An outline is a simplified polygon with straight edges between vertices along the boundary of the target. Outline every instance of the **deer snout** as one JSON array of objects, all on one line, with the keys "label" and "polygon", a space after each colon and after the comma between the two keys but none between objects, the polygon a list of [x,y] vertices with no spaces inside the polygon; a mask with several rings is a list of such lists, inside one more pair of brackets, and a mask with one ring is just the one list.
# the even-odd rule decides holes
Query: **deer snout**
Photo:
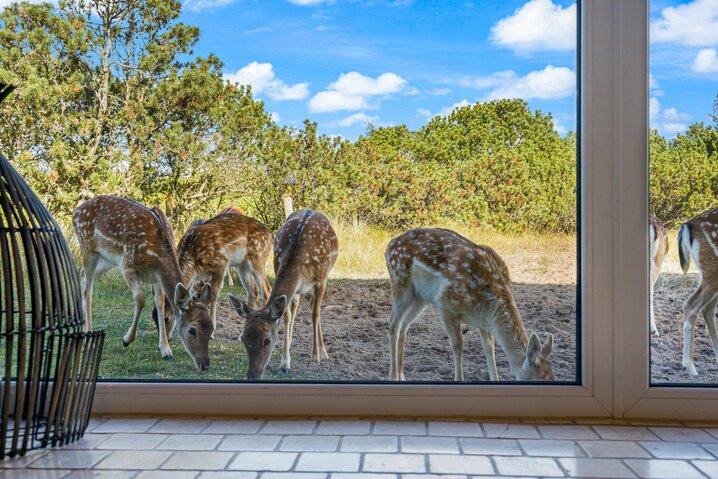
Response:
[{"label": "deer snout", "polygon": [[210,366],[210,361],[209,357],[205,357],[207,358],[198,358],[197,361],[197,365],[199,369],[199,370],[203,372],[208,370]]},{"label": "deer snout", "polygon": [[248,371],[247,374],[247,379],[250,380],[260,380],[262,377],[262,373],[260,372]]}]

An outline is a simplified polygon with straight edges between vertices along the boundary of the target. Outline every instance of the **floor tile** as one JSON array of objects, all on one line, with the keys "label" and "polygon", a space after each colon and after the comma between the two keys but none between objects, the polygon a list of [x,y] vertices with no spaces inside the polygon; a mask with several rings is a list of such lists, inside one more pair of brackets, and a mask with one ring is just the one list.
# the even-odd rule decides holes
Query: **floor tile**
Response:
[{"label": "floor tile", "polygon": [[283,421],[280,420],[276,421],[270,421],[265,424],[260,431],[260,434],[312,434],[316,426],[317,422],[315,421]]},{"label": "floor tile", "polygon": [[483,429],[486,437],[491,438],[501,438],[520,439],[518,438],[536,439],[541,438],[536,428],[529,425],[497,423],[483,423]]},{"label": "floor tile", "polygon": [[718,479],[718,461],[714,461],[696,460],[697,461],[692,461],[693,465],[703,472],[707,476],[712,479]]},{"label": "floor tile", "polygon": [[4,460],[0,461],[0,469],[17,469],[24,468],[41,457],[53,451],[52,449],[42,449],[38,450],[29,451],[23,456],[19,456],[12,458],[8,458]]},{"label": "floor tile", "polygon": [[265,472],[261,474],[261,479],[325,479],[328,477],[328,473],[312,472],[296,472]]},{"label": "floor tile", "polygon": [[429,435],[436,436],[469,437],[483,437],[483,433],[479,424],[470,422],[447,422],[433,421],[428,423],[429,431]]},{"label": "floor tile", "polygon": [[655,440],[659,438],[646,427],[636,426],[598,425],[592,427],[602,439],[615,440]]},{"label": "floor tile", "polygon": [[713,456],[707,451],[696,444],[677,442],[669,442],[655,441],[649,442],[643,441],[639,443],[654,456],[663,459],[713,459]]},{"label": "floor tile", "polygon": [[377,421],[374,425],[373,434],[378,435],[417,435],[422,436],[427,434],[427,430],[426,423],[422,422],[396,421]]},{"label": "floor tile", "polygon": [[36,470],[14,469],[8,469],[0,475],[1,478],[6,479],[55,479],[66,478],[72,471],[55,469],[53,470]]},{"label": "floor tile", "polygon": [[328,435],[360,435],[369,434],[371,426],[371,422],[367,421],[321,421],[316,431],[316,434],[321,435],[327,434]]},{"label": "floor tile", "polygon": [[162,465],[162,469],[171,470],[219,470],[224,469],[234,455],[232,452],[203,451],[182,451],[173,453],[169,460]]},{"label": "floor tile", "polygon": [[623,464],[620,460],[616,459],[576,458],[561,458],[558,460],[571,477],[594,478],[608,478],[612,479],[629,478],[636,478],[635,474]]},{"label": "floor tile", "polygon": [[580,441],[579,443],[589,456],[597,458],[648,458],[652,457],[641,447],[634,441]]},{"label": "floor tile", "polygon": [[123,418],[119,419],[109,419],[93,429],[92,433],[143,433],[150,429],[159,420],[152,418]]},{"label": "floor tile", "polygon": [[480,456],[465,456],[435,455],[429,455],[429,464],[430,472],[444,474],[467,474],[488,475],[494,473],[494,469],[488,457]]},{"label": "floor tile", "polygon": [[373,473],[362,472],[358,473],[331,473],[330,479],[398,479],[398,474],[382,473]]},{"label": "floor tile", "polygon": [[467,479],[469,476],[462,474],[402,474],[400,479]]},{"label": "floor tile", "polygon": [[257,432],[265,421],[258,420],[212,420],[202,434],[253,434]]},{"label": "floor tile", "polygon": [[224,437],[220,435],[206,434],[172,434],[159,445],[155,448],[158,450],[175,450],[179,451],[190,450],[199,451],[210,450],[214,450]]},{"label": "floor tile", "polygon": [[134,479],[195,479],[199,475],[200,471],[160,471],[154,470],[152,471],[143,471]]},{"label": "floor tile", "polygon": [[525,476],[560,477],[564,477],[563,473],[554,459],[550,458],[505,457],[496,457],[494,460],[499,473],[502,475]]},{"label": "floor tile", "polygon": [[459,440],[462,447],[463,452],[467,454],[490,455],[521,456],[522,452],[518,445],[518,441],[511,439],[490,439],[492,438],[482,439],[463,438]]},{"label": "floor tile", "polygon": [[359,453],[329,453],[303,452],[300,456],[294,471],[353,472],[359,471],[361,457]]},{"label": "floor tile", "polygon": [[706,428],[705,431],[707,432],[711,435],[716,438],[718,438],[718,428],[712,427],[708,428]]},{"label": "floor tile", "polygon": [[709,452],[715,457],[718,458],[718,443],[701,443],[700,445]]},{"label": "floor tile", "polygon": [[299,452],[324,452],[337,451],[339,444],[339,436],[286,436],[282,441],[279,448],[280,451]]},{"label": "floor tile", "polygon": [[172,453],[167,451],[148,451],[125,450],[121,451],[114,451],[94,467],[97,469],[139,470],[152,469],[156,469],[169,458]]},{"label": "floor tile", "polygon": [[520,440],[521,446],[526,452],[530,456],[559,457],[581,457],[586,456],[576,441],[566,440],[551,440],[545,439],[543,440]]},{"label": "floor tile", "polygon": [[42,469],[74,469],[91,468],[107,456],[110,451],[93,451],[73,450],[69,451],[57,450],[53,450],[30,463],[28,467]]},{"label": "floor tile", "polygon": [[227,468],[231,470],[276,471],[282,472],[285,471],[290,471],[299,454],[295,453],[273,452],[240,452]]},{"label": "floor tile", "polygon": [[256,472],[250,471],[205,471],[201,472],[197,479],[256,479],[260,475]]},{"label": "floor tile", "polygon": [[94,449],[105,441],[111,437],[111,434],[100,434],[86,433],[82,438],[78,440],[68,444],[62,447],[63,450],[89,450]]},{"label": "floor tile", "polygon": [[135,477],[135,475],[140,473],[137,471],[115,470],[86,470],[77,470],[73,471],[68,475],[63,477],[63,479],[126,479]]},{"label": "floor tile", "polygon": [[406,453],[429,453],[452,454],[459,454],[457,439],[452,437],[434,437],[412,436],[407,436],[400,439],[401,452]]},{"label": "floor tile", "polygon": [[703,477],[701,473],[686,461],[674,460],[648,459],[628,459],[624,461],[639,477],[649,479],[695,479]]},{"label": "floor tile", "polygon": [[542,436],[547,439],[570,440],[577,440],[600,439],[597,435],[589,426],[579,425],[542,425],[538,427]]},{"label": "floor tile", "polygon": [[423,455],[393,454],[378,454],[368,453],[364,457],[363,471],[370,472],[416,473],[422,473],[426,471],[425,459]]},{"label": "floor tile", "polygon": [[696,428],[674,427],[652,427],[649,429],[661,439],[665,441],[684,442],[716,442],[716,439],[701,429]]},{"label": "floor tile", "polygon": [[151,427],[148,432],[153,433],[167,433],[176,434],[180,433],[195,434],[202,432],[211,422],[207,420],[181,419],[163,419]]},{"label": "floor tile", "polygon": [[168,437],[166,434],[152,434],[130,433],[119,433],[113,435],[108,439],[99,445],[96,449],[102,449],[123,450],[127,449],[140,450],[150,450],[155,448]]},{"label": "floor tile", "polygon": [[222,451],[271,451],[275,450],[283,436],[275,435],[226,435],[217,448]]},{"label": "floor tile", "polygon": [[394,436],[345,436],[342,441],[341,446],[341,451],[346,452],[398,452],[398,438]]}]

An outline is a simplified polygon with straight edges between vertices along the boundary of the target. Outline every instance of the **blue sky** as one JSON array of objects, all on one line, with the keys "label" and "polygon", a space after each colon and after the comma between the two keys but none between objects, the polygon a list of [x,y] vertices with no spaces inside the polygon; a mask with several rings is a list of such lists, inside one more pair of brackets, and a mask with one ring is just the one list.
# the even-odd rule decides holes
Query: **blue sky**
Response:
[{"label": "blue sky", "polygon": [[[186,0],[182,21],[201,27],[202,35],[196,54],[216,53],[223,61],[228,80],[252,84],[256,94],[282,125],[299,126],[305,117],[319,123],[320,132],[354,139],[366,129],[367,121],[379,126],[405,124],[414,129],[421,127],[431,116],[448,112],[454,106],[488,99],[519,96],[528,100],[531,108],[553,113],[559,133],[575,128],[576,115],[575,76],[575,3],[561,0],[480,1],[342,0]],[[670,137],[694,121],[707,121],[716,92],[718,68],[718,0],[697,0],[689,2],[652,1],[651,88],[652,124]]]}]

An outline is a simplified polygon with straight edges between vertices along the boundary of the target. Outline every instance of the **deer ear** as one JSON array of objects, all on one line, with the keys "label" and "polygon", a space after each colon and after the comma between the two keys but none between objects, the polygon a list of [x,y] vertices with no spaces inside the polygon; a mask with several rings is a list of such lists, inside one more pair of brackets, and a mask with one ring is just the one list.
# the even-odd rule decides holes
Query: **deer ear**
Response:
[{"label": "deer ear", "polygon": [[532,333],[530,337],[529,343],[527,347],[526,355],[526,359],[528,363],[532,366],[537,364],[541,350],[541,343],[539,338],[536,333]]},{"label": "deer ear", "polygon": [[212,289],[210,284],[209,283],[205,283],[203,287],[199,298],[198,301],[206,305],[209,305],[212,299]]},{"label": "deer ear", "polygon": [[251,312],[251,310],[247,304],[231,294],[229,294],[228,299],[231,304],[234,308],[237,313],[243,318],[247,318],[247,317]]},{"label": "deer ear", "polygon": [[552,352],[553,340],[554,339],[552,334],[548,333],[545,341],[542,346],[541,351],[541,355],[543,358],[547,358],[551,353]]},{"label": "deer ear", "polygon": [[287,298],[284,294],[275,299],[272,303],[270,309],[271,314],[271,318],[275,321],[282,317],[286,309],[287,305]]},{"label": "deer ear", "polygon": [[185,286],[181,283],[177,283],[175,290],[174,299],[175,304],[180,310],[187,311],[189,308],[189,303],[191,299],[190,293]]}]

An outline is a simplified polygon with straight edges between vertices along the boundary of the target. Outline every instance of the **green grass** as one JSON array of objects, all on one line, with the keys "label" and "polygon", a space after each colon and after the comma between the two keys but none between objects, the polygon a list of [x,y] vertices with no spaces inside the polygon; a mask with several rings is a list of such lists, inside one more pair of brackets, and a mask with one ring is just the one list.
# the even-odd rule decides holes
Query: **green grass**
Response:
[{"label": "green grass", "polygon": [[[226,340],[214,339],[210,341],[211,368],[206,372],[198,372],[176,333],[170,341],[175,360],[163,361],[158,350],[158,334],[151,317],[151,291],[146,287],[148,302],[141,318],[137,338],[128,348],[123,347],[121,338],[130,326],[134,308],[132,296],[125,282],[115,270],[95,280],[93,307],[93,328],[106,330],[106,341],[99,375],[105,379],[180,380],[242,380],[247,370],[246,352],[238,339]],[[575,259],[575,237],[570,235],[548,235],[508,236],[459,225],[448,225],[476,242],[492,246],[507,260],[515,282],[544,281],[547,272],[559,277],[562,269],[571,270],[565,265]],[[330,279],[364,279],[387,278],[384,256],[385,244],[400,232],[383,230],[365,225],[333,221],[340,243],[340,253]],[[288,376],[269,369],[279,364],[281,347],[277,347],[264,379],[293,380],[323,379],[315,377],[304,377],[300,371],[294,371]],[[225,284],[219,301],[225,301],[228,293],[233,293],[241,297],[245,295],[238,280],[233,288]],[[271,259],[267,267],[271,271]]]}]

